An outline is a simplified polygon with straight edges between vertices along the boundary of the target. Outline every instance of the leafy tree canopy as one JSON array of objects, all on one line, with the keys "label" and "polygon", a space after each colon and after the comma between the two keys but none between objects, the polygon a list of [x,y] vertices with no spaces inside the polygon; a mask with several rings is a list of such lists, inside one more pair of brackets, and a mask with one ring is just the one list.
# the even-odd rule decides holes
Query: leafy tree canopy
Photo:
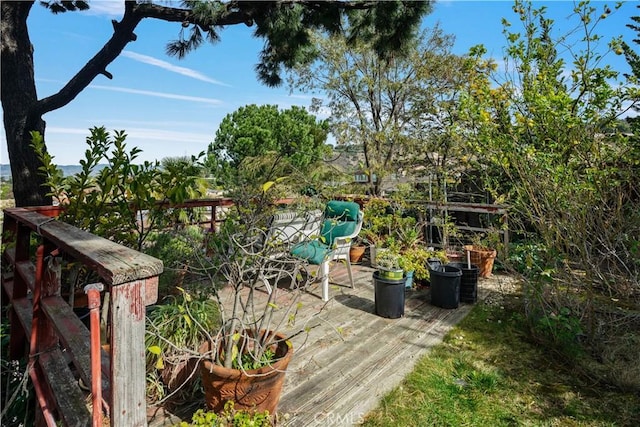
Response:
[{"label": "leafy tree canopy", "polygon": [[278,174],[287,174],[290,167],[302,172],[322,158],[328,131],[327,121],[319,121],[302,107],[294,106],[287,110],[279,111],[277,105],[265,105],[259,106],[252,104],[240,108],[223,119],[217,132],[215,140],[208,148],[208,163],[217,179],[222,185],[236,182],[237,174],[247,160],[263,156],[269,153],[277,153],[280,157]]},{"label": "leafy tree canopy", "polygon": [[[379,194],[386,174],[397,172],[402,161],[417,157],[424,159],[424,154],[432,150],[425,146],[424,134],[443,132],[444,124],[442,111],[455,96],[458,87],[468,81],[466,74],[470,71],[463,59],[451,53],[454,38],[437,27],[419,33],[400,50],[383,57],[376,54],[375,46],[368,42],[350,43],[346,33],[329,36],[318,34],[319,61],[297,67],[291,83],[306,90],[323,90],[326,94],[326,104],[331,110],[330,124],[332,133],[336,135],[338,144],[362,146],[364,158],[363,168],[369,177],[370,193]],[[316,100],[313,108],[320,108],[325,101]]]}]

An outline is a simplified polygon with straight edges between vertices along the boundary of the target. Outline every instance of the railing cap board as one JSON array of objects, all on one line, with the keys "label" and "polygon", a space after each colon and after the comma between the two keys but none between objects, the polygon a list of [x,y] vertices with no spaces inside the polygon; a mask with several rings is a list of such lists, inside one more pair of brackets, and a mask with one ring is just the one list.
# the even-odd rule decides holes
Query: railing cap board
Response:
[{"label": "railing cap board", "polygon": [[157,204],[164,207],[179,208],[201,207],[216,206],[222,207],[226,207],[234,205],[234,202],[232,198],[224,197],[219,197],[217,198],[187,199],[180,203],[173,203],[166,201],[159,201]]},{"label": "railing cap board", "polygon": [[113,286],[160,275],[163,271],[163,264],[161,260],[139,252],[72,226],[24,208],[5,209],[5,214],[14,218],[49,240],[59,248],[98,273],[106,285]]},{"label": "railing cap board", "polygon": [[453,211],[481,213],[500,214],[504,214],[508,213],[509,205],[486,204],[484,203],[460,202],[448,202],[422,201],[424,202],[414,201],[417,203],[421,203],[429,207],[440,209],[448,209]]}]

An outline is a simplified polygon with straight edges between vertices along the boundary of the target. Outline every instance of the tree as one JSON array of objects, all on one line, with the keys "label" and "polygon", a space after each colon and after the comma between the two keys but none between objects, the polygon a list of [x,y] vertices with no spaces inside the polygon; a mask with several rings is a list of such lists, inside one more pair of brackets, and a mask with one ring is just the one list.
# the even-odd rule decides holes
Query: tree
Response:
[{"label": "tree", "polygon": [[[630,307],[637,308],[637,293],[640,288],[640,260],[638,253],[640,238],[640,186],[637,179],[640,154],[634,139],[619,131],[618,121],[639,102],[637,82],[613,70],[605,59],[621,45],[620,37],[609,40],[598,34],[599,25],[620,6],[592,5],[587,1],[576,2],[570,19],[576,27],[558,34],[553,20],[546,17],[545,7],[534,7],[532,2],[516,1],[513,7],[520,24],[515,28],[504,18],[505,69],[492,74],[492,78],[503,83],[497,86],[478,80],[468,95],[465,122],[474,125],[478,160],[482,160],[487,178],[483,184],[510,205],[509,226],[519,244],[512,253],[520,251],[512,260],[524,275],[523,288],[526,314],[534,335],[570,357],[588,377],[628,387],[636,387],[602,372],[618,370],[631,350],[628,313],[615,318],[608,315],[628,301]],[[584,362],[583,355],[593,355],[598,363]]]},{"label": "tree", "polygon": [[[465,60],[451,53],[453,38],[437,27],[422,32],[402,49],[384,57],[377,56],[373,45],[363,42],[350,45],[347,38],[342,34],[326,37],[319,36],[319,60],[313,64],[303,65],[296,68],[292,84],[311,90],[320,89],[327,93],[327,105],[331,110],[330,124],[338,144],[362,146],[365,170],[369,181],[369,189],[372,194],[380,194],[386,176],[402,167],[414,167],[416,155],[424,161],[423,154],[429,150],[427,143],[431,143],[431,148],[437,144],[435,138],[428,141],[422,136],[426,133],[443,133],[442,112],[448,102],[455,98],[456,88],[467,80],[463,77],[467,70],[463,65]],[[323,105],[321,100],[316,100],[313,108],[319,108]]]},{"label": "tree", "polygon": [[[640,79],[640,55],[632,49],[632,47],[627,43],[623,41],[622,44],[622,51],[624,54],[627,61],[631,68],[632,74],[628,77],[637,83]],[[637,38],[633,39],[633,43],[640,45],[640,16],[633,16],[631,18],[634,24],[627,24],[627,27],[637,32]],[[627,118],[627,120],[636,130],[640,128],[640,118],[638,116]],[[633,109],[636,113],[640,113],[640,106]],[[637,131],[634,137],[640,138]],[[640,5],[636,7],[640,10]]]},{"label": "tree", "polygon": [[217,132],[215,140],[208,148],[208,161],[217,180],[223,186],[235,183],[245,159],[263,156],[270,152],[274,152],[280,155],[279,169],[281,174],[287,174],[288,167],[303,171],[321,159],[326,148],[325,143],[327,138],[328,128],[326,121],[318,121],[303,108],[295,106],[287,110],[279,111],[277,105],[267,105],[259,106],[252,104],[240,108],[223,119]]},{"label": "tree", "polygon": [[[343,17],[350,21],[350,36],[352,40],[363,38],[371,41],[380,53],[396,50],[403,45],[428,9],[430,2],[397,1],[390,2],[356,1],[315,2],[302,0],[253,2],[233,1],[228,2],[191,0],[182,2],[181,7],[170,7],[145,1],[126,1],[124,15],[120,21],[112,21],[114,33],[99,52],[67,83],[55,94],[39,99],[35,87],[33,52],[26,21],[35,1],[5,1],[0,4],[2,35],[1,41],[2,85],[0,96],[4,112],[4,122],[17,206],[48,204],[51,200],[43,180],[37,171],[41,163],[31,148],[30,132],[36,131],[45,136],[44,114],[66,106],[99,75],[114,78],[106,69],[112,61],[119,56],[126,45],[138,38],[134,32],[140,22],[145,19],[156,19],[177,23],[180,27],[179,39],[168,44],[167,53],[180,58],[203,44],[204,40],[214,42],[220,39],[220,32],[225,26],[243,24],[253,28],[254,35],[266,41],[256,69],[260,79],[268,85],[281,84],[281,70],[307,59],[312,55],[310,30],[318,29],[332,33],[338,32]],[[89,8],[88,2],[80,0],[39,2],[54,13],[81,11]]]}]

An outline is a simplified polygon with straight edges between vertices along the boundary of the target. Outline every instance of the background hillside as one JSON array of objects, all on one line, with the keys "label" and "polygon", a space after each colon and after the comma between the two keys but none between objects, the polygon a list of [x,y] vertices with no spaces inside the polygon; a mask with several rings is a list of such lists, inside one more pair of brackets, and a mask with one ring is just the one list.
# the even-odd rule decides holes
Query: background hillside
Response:
[{"label": "background hillside", "polygon": [[[78,163],[78,165],[57,165],[63,172],[64,176],[72,175],[81,171],[81,167]],[[11,178],[11,172],[9,164],[0,164],[0,178],[7,179]],[[98,165],[95,170],[98,171],[107,165]]]}]

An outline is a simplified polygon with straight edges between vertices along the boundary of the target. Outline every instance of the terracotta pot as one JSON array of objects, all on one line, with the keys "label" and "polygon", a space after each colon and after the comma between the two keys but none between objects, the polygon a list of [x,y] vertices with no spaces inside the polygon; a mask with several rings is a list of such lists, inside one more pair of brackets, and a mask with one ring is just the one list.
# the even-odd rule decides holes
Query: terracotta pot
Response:
[{"label": "terracotta pot", "polygon": [[185,359],[181,360],[176,363],[172,363],[166,360],[164,362],[165,366],[161,371],[160,375],[164,384],[167,386],[170,391],[174,391],[184,386],[187,381],[192,382],[194,378],[197,381],[197,377],[194,372],[198,367],[198,358],[189,358],[185,357]]},{"label": "terracotta pot", "polygon": [[350,262],[353,263],[359,263],[361,262],[365,252],[366,248],[365,246],[352,246],[349,253],[350,257]]},{"label": "terracotta pot", "polygon": [[473,264],[479,267],[479,277],[486,278],[491,277],[493,265],[497,254],[497,250],[471,245],[464,246],[465,251],[469,252],[471,264]]},{"label": "terracotta pot", "polygon": [[[271,365],[257,369],[247,370],[229,369],[205,359],[201,364],[201,372],[207,407],[215,412],[221,412],[224,408],[225,402],[232,400],[236,409],[259,412],[268,411],[270,415],[275,413],[279,402],[287,368],[293,354],[293,348],[290,342],[282,335],[276,334],[278,341],[276,355],[279,359]],[[210,343],[206,343],[200,350],[204,352],[210,350]]]},{"label": "terracotta pot", "polygon": [[446,255],[448,262],[466,262],[465,258],[466,254],[462,252],[454,251],[448,251],[447,250]]}]

